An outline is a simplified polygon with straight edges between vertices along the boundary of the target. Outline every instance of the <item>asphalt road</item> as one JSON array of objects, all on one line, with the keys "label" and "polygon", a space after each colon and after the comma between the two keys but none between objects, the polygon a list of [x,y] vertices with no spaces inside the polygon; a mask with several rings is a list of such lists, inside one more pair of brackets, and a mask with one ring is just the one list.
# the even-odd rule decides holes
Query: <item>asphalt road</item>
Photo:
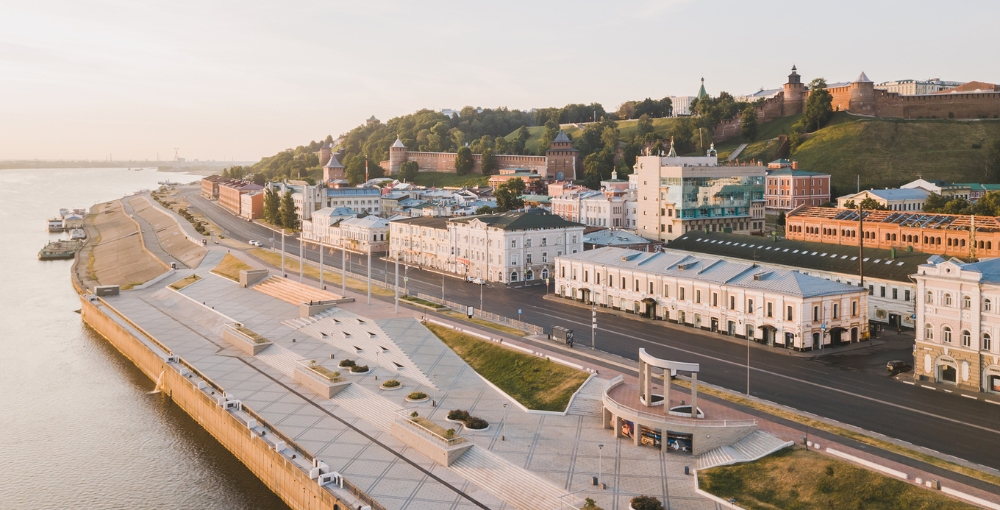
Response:
[{"label": "asphalt road", "polygon": [[[884,345],[811,359],[795,357],[761,348],[750,349],[750,390],[752,395],[991,467],[1000,468],[1000,406],[900,382],[886,374],[885,361],[892,359],[912,360],[912,334],[901,336],[888,332]],[[597,348],[630,359],[637,359],[639,348],[645,347],[652,355],[701,364],[700,380],[741,392],[747,391],[747,345],[688,328],[655,324],[629,317],[598,312]],[[491,284],[482,291],[484,310],[516,319],[520,308],[522,320],[548,328],[556,324],[576,330],[577,348],[590,348],[591,309],[546,299],[544,286],[513,288]],[[268,228],[237,218],[193,192],[187,197],[193,206],[227,231],[231,238],[242,241],[261,240],[267,248],[273,232]],[[438,296],[442,295],[442,275],[402,265],[399,273],[408,275],[407,290]],[[446,299],[479,307],[480,287],[448,276],[443,281]],[[373,278],[393,283],[393,264],[373,260]],[[364,258],[354,254],[348,270],[365,275]],[[298,254],[298,239],[286,237],[286,252]],[[340,253],[324,259],[325,264],[340,268]],[[318,253],[306,243],[307,258],[318,261]],[[280,234],[274,246],[280,247]]]}]

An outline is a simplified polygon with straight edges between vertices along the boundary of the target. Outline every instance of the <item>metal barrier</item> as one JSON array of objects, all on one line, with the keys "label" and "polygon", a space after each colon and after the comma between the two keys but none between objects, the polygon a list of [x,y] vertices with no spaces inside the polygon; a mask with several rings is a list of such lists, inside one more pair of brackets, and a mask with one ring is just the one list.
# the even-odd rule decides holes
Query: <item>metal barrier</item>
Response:
[{"label": "metal barrier", "polygon": [[[536,325],[516,320],[482,310],[476,309],[473,316],[488,321],[515,328],[530,334],[540,335],[544,333],[544,329]],[[451,301],[442,300],[441,298],[422,293],[418,293],[416,297],[433,303],[445,306],[453,310],[465,314],[467,311],[467,305]]]}]

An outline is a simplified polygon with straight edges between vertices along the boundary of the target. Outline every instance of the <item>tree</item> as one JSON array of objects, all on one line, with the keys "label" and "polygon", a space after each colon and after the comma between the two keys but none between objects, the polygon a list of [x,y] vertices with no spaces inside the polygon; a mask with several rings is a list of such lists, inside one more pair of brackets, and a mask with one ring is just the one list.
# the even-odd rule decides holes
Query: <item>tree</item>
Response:
[{"label": "tree", "polygon": [[483,205],[476,209],[475,214],[477,215],[490,214],[494,211],[492,207],[488,205]]},{"label": "tree", "polygon": [[947,202],[943,212],[947,214],[971,214],[973,211],[971,204],[963,198],[956,198]]},{"label": "tree", "polygon": [[399,174],[400,178],[407,182],[413,182],[419,172],[419,164],[415,161],[406,161],[400,165]]},{"label": "tree", "polygon": [[492,148],[485,148],[482,153],[481,169],[483,175],[491,175],[496,172],[498,165],[497,158]]},{"label": "tree", "polygon": [[758,130],[756,108],[750,104],[744,109],[740,121],[742,138],[749,143],[755,141],[758,135]]},{"label": "tree", "polygon": [[860,207],[864,210],[887,210],[887,207],[881,204],[872,197],[867,197],[860,203]]},{"label": "tree", "polygon": [[855,209],[858,207],[857,206],[854,200],[847,200],[844,204],[844,208],[849,209]]},{"label": "tree", "polygon": [[645,139],[646,135],[654,132],[654,127],[651,119],[649,115],[645,114],[639,117],[636,128],[636,137],[640,139]]},{"label": "tree", "polygon": [[467,147],[461,147],[457,152],[455,163],[455,167],[457,175],[466,175],[471,172],[474,166],[474,161],[471,149]]},{"label": "tree", "polygon": [[822,78],[816,78],[810,84],[810,92],[805,107],[803,119],[806,131],[810,132],[815,131],[823,127],[829,120],[832,116],[833,112],[832,107],[832,96],[826,88],[826,81]]},{"label": "tree", "polygon": [[786,215],[784,211],[780,211],[778,217],[776,221],[777,225],[782,226],[786,225]]},{"label": "tree", "polygon": [[295,204],[292,196],[291,189],[285,191],[284,195],[281,198],[280,209],[279,213],[280,225],[285,228],[294,229],[298,227],[298,219]]},{"label": "tree", "polygon": [[276,189],[268,187],[265,192],[263,208],[263,217],[266,222],[277,225],[279,222],[279,199]]},{"label": "tree", "polygon": [[987,193],[978,200],[974,208],[976,214],[986,216],[1000,216],[1000,192],[996,191],[992,191]]},{"label": "tree", "polygon": [[944,208],[947,202],[942,196],[935,193],[931,193],[926,200],[922,211],[929,213],[940,213],[944,211]]},{"label": "tree", "polygon": [[252,180],[255,184],[260,185],[262,186],[266,184],[266,177],[261,173],[255,173],[253,176]]},{"label": "tree", "polygon": [[524,202],[521,197],[525,188],[525,184],[523,180],[519,178],[514,178],[498,186],[494,193],[494,197],[497,203],[496,211],[503,212],[518,209],[524,206]]},{"label": "tree", "polygon": [[991,144],[990,144],[986,160],[986,181],[990,183],[995,183],[1000,182],[1000,139],[998,139]]}]

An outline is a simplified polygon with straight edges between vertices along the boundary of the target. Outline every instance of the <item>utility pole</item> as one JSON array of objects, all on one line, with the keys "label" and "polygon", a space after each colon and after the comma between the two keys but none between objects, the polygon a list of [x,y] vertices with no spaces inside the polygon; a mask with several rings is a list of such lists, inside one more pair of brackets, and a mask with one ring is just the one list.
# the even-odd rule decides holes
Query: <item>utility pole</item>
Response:
[{"label": "utility pole", "polygon": [[346,298],[346,277],[347,279],[346,270],[346,251],[345,247],[343,243],[343,236],[340,240],[342,251],[342,262],[341,266],[342,280],[342,292],[341,296]]},{"label": "utility pole", "polygon": [[323,272],[324,274],[323,265],[323,245],[319,243],[319,281],[320,289],[324,289],[323,280]]},{"label": "utility pole", "polygon": [[596,332],[597,328],[596,307],[596,302],[592,302],[592,350],[595,350]]},{"label": "utility pole", "polygon": [[367,280],[368,278],[367,287],[367,304],[371,304],[371,273],[372,269],[371,258],[371,245],[369,244],[368,250],[367,265]]},{"label": "utility pole", "polygon": [[[863,291],[867,293],[864,280],[864,243],[865,233],[863,229],[863,210],[862,205],[859,201],[858,205],[859,221],[859,267],[860,285]],[[868,328],[867,323],[863,322],[861,328],[862,336],[867,332]],[[859,342],[862,340],[860,337]]]},{"label": "utility pole", "polygon": [[285,233],[283,228],[282,231],[282,240],[281,251],[282,255],[281,262],[281,269],[282,277],[286,277],[285,270]]},{"label": "utility pole", "polygon": [[399,297],[398,274],[399,276],[399,256],[398,251],[395,258],[395,274],[394,278],[395,296],[394,300],[395,304],[395,312],[393,313],[398,313]]},{"label": "utility pole", "polygon": [[299,243],[299,259],[300,273],[299,282],[302,283],[303,281],[303,277],[304,267],[305,263],[303,253],[304,247],[304,243],[300,236]]}]

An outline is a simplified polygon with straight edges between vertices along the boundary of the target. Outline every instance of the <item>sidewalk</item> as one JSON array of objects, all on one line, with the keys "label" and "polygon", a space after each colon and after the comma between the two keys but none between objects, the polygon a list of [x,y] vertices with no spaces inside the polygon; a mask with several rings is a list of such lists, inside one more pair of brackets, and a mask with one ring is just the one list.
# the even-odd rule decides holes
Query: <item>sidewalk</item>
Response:
[{"label": "sidewalk", "polygon": [[[600,313],[616,316],[656,326],[738,344],[744,346],[748,344],[747,340],[737,338],[733,336],[713,332],[661,320],[649,319],[636,314],[610,308],[598,306],[596,310]],[[885,345],[884,341],[877,339],[839,346],[826,346],[821,349],[810,351],[797,351],[777,346],[769,346],[755,341],[749,343],[752,348],[799,358],[816,358],[821,356],[832,355],[876,347]],[[546,294],[543,299],[589,310],[593,309],[592,305],[569,299],[561,298],[554,294]]]},{"label": "sidewalk", "polygon": [[955,385],[951,384],[919,379],[920,373],[917,372],[918,367],[912,372],[896,375],[895,379],[903,383],[934,391],[941,391],[948,393],[975,400],[979,400],[998,405],[997,413],[1000,413],[1000,395],[978,392],[973,392],[960,388]]}]

